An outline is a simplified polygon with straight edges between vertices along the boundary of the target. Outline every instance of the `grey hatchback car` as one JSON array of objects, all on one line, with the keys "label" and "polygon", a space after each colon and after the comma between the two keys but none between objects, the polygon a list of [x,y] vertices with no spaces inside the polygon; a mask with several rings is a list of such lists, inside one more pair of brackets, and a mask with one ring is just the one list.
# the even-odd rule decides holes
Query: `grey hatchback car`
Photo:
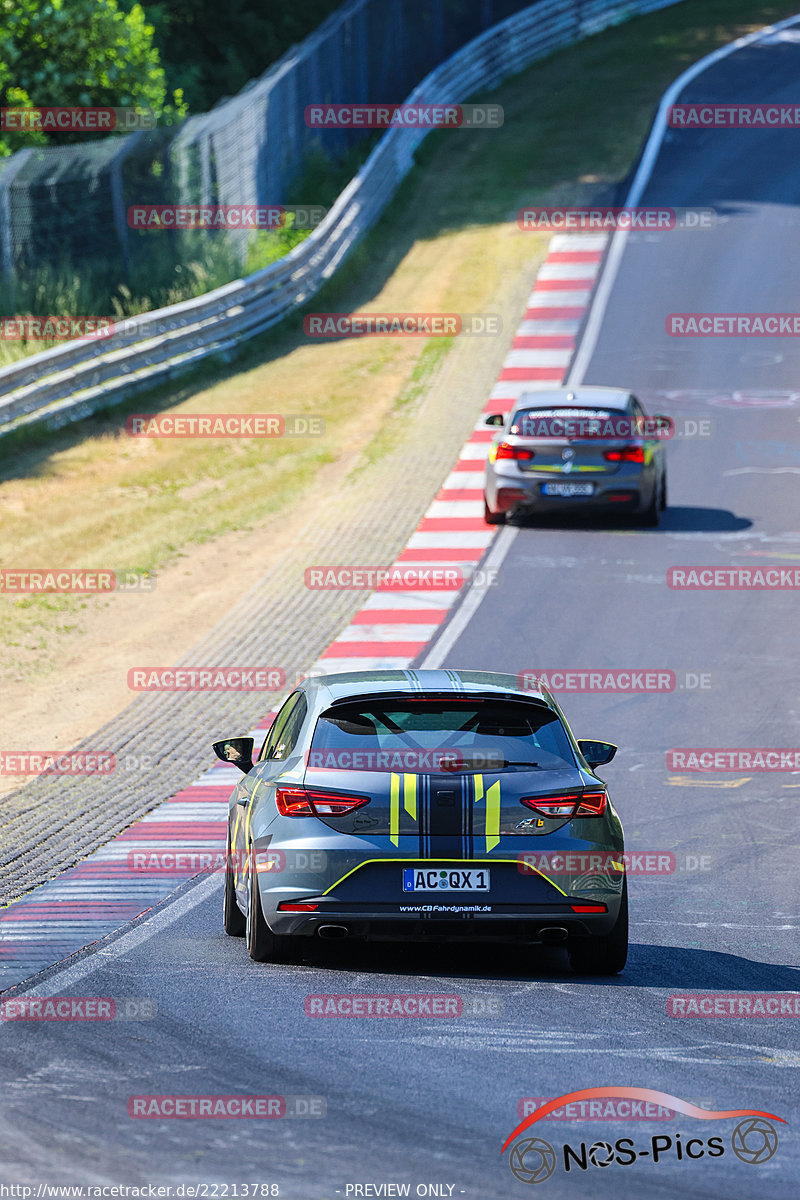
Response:
[{"label": "grey hatchback car", "polygon": [[648,416],[638,398],[628,391],[604,387],[583,387],[572,389],[549,389],[523,394],[511,414],[495,413],[485,418],[485,425],[499,429],[488,453],[484,494],[485,519],[488,524],[502,524],[507,514],[539,514],[571,511],[616,510],[634,515],[645,525],[656,525],[667,502],[665,443],[674,428],[668,416]]}]

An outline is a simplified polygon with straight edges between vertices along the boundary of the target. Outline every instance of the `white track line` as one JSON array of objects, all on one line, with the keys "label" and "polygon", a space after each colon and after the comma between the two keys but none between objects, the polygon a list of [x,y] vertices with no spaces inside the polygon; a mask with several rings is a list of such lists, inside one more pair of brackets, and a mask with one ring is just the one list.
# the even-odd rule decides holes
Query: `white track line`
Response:
[{"label": "white track line", "polygon": [[[800,13],[783,21],[741,38],[709,54],[687,69],[672,83],[663,96],[644,153],[623,207],[633,207],[637,205],[651,176],[667,127],[667,113],[687,85],[711,66],[743,48],[766,39],[800,21]],[[582,340],[565,382],[573,386],[581,383],[596,346],[600,329],[627,242],[628,230],[622,230],[613,234],[604,270],[591,308]]]},{"label": "white track line", "polygon": [[[740,49],[763,40],[800,21],[800,14],[741,38],[707,55],[682,73],[664,93],[644,152],[624,205],[631,208],[637,204],[650,178],[667,129],[667,113],[687,84],[712,65]],[[601,326],[619,268],[628,235],[626,230],[614,234],[577,353],[564,380],[564,385],[580,386],[597,342]],[[422,662],[423,667],[440,667],[475,614],[488,593],[488,589],[470,583],[462,595],[461,602],[438,640]],[[517,527],[506,527],[496,539],[485,565],[487,570],[501,568],[518,534]],[[530,384],[512,382],[496,384],[491,395],[511,396],[517,390],[533,390]],[[537,293],[537,302],[543,306],[559,306],[558,292]],[[553,278],[553,271],[542,269],[539,278]],[[571,272],[556,272],[560,277],[571,276]]]}]

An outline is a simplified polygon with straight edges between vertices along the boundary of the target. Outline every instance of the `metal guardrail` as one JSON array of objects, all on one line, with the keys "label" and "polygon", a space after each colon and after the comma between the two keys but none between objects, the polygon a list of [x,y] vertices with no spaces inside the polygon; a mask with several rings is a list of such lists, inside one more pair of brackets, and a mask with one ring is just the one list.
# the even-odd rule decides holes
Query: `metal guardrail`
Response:
[{"label": "metal guardrail", "polygon": [[[413,165],[413,154],[428,130],[395,128],[385,134],[318,227],[283,259],[249,276],[194,299],[125,320],[122,329],[109,338],[76,340],[0,368],[0,436],[35,423],[55,428],[119,404],[137,390],[159,384],[211,355],[230,354],[239,343],[268,329],[305,302],[331,277],[358,240],[373,226]],[[540,0],[471,41],[423,79],[405,103],[458,103],[480,90],[490,90],[537,59],[630,17],[673,5],[681,0],[632,0],[626,4],[607,0]]]}]

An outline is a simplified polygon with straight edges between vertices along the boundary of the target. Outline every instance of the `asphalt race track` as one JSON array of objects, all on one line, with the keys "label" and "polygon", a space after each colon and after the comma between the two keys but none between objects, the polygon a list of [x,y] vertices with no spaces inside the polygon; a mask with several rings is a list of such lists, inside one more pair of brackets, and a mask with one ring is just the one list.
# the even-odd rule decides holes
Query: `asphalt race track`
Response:
[{"label": "asphalt race track", "polygon": [[[674,670],[674,691],[638,695],[576,694],[559,697],[576,735],[612,739],[621,749],[604,773],[624,821],[628,850],[674,856],[673,870],[653,875],[631,868],[632,948],[624,974],[599,982],[573,976],[561,951],[457,947],[385,948],[314,944],[297,966],[259,966],[221,928],[221,878],[189,883],[158,909],[64,968],[53,968],[34,982],[39,995],[136,997],[148,1001],[137,1020],[3,1024],[0,1057],[8,1077],[0,1120],[0,1155],[9,1178],[35,1160],[46,1182],[278,1184],[280,1196],[308,1200],[401,1192],[354,1192],[355,1185],[409,1184],[411,1196],[519,1197],[527,1194],[499,1150],[519,1121],[518,1101],[616,1085],[655,1089],[713,1110],[758,1109],[780,1116],[778,1152],[766,1163],[744,1163],[730,1148],[733,1121],[544,1121],[529,1132],[557,1146],[632,1138],[636,1163],[557,1170],[541,1187],[547,1197],[697,1197],[732,1200],[800,1196],[797,1020],[772,1018],[668,1016],[667,999],[676,993],[800,992],[796,809],[800,771],[691,772],[668,765],[667,750],[678,748],[789,748],[798,745],[797,600],[791,591],[680,591],[666,585],[671,566],[792,567],[800,563],[800,352],[794,338],[675,338],[665,332],[670,312],[790,312],[797,308],[800,174],[795,130],[672,131],[661,148],[638,204],[713,207],[719,216],[713,230],[631,234],[607,261],[591,322],[568,382],[631,386],[651,412],[669,413],[678,431],[669,448],[670,507],[656,531],[627,526],[518,523],[503,530],[489,552],[500,576],[478,607],[462,604],[419,663],[505,671],[607,668]],[[791,30],[719,60],[687,86],[681,100],[794,101],[800,68],[800,34]],[[130,1095],[163,1094],[300,1096],[302,1115],[262,1121],[136,1120],[127,1115]],[[460,995],[463,1015],[412,1019],[314,1019],[303,1008],[309,995],[376,992]],[[679,1158],[674,1143],[654,1160],[651,1139],[677,1131],[683,1140],[721,1136],[724,1155]]]}]

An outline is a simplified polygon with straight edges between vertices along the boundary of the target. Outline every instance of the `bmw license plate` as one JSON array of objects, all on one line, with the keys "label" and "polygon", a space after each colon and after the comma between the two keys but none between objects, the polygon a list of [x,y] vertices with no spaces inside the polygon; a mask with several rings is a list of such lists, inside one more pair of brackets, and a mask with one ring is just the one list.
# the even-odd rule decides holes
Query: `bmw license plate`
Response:
[{"label": "bmw license plate", "polygon": [[560,496],[564,497],[583,496],[589,496],[593,494],[595,484],[591,483],[554,482],[542,484],[542,494],[549,496]]},{"label": "bmw license plate", "polygon": [[438,891],[488,891],[490,887],[490,871],[486,868],[428,868],[406,867],[403,871],[403,892]]}]

